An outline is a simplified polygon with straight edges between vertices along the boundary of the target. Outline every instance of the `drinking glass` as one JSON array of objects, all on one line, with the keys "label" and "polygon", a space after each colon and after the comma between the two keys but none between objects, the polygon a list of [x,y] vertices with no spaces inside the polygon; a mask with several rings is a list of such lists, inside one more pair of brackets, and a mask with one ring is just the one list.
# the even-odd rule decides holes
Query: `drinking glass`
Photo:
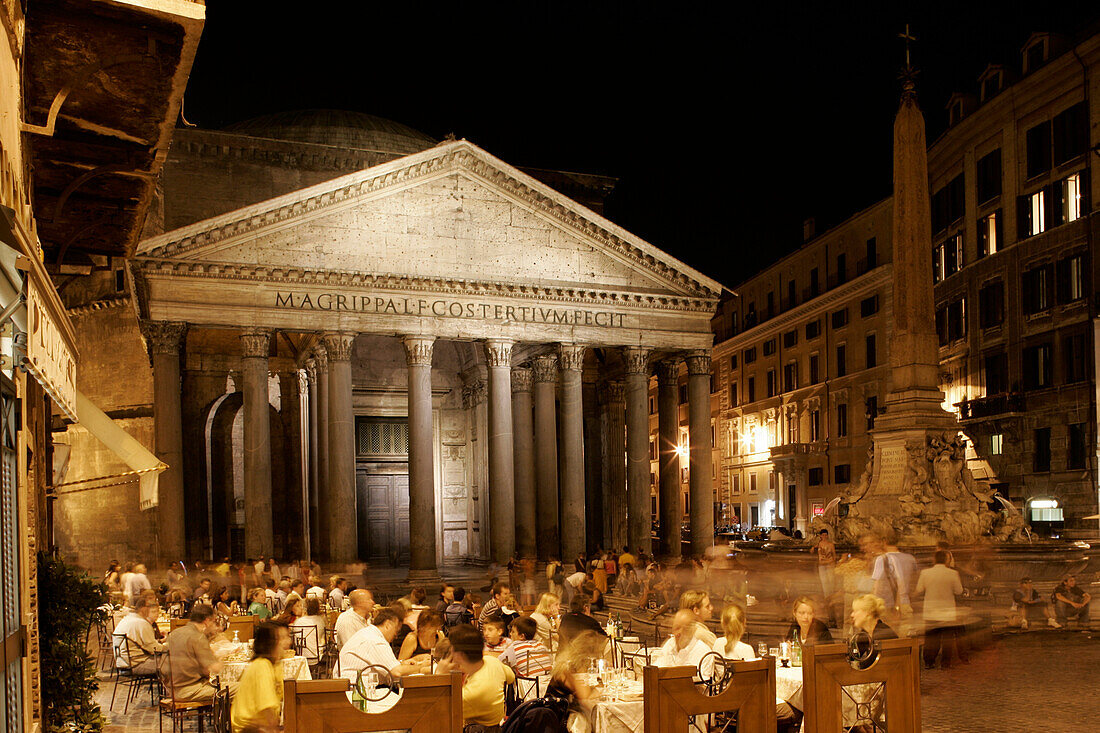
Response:
[{"label": "drinking glass", "polygon": [[773,648],[769,648],[769,654],[774,658],[778,659],[779,655],[779,649],[780,648],[777,647]]}]

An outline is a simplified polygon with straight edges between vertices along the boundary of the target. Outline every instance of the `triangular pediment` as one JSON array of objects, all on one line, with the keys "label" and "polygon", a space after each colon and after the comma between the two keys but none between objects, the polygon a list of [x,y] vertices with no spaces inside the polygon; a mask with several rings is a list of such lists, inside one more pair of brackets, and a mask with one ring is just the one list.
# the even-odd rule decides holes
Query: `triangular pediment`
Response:
[{"label": "triangular pediment", "polygon": [[452,141],[415,154],[191,225],[142,242],[136,260],[175,262],[179,266],[253,267],[286,272],[365,274],[403,278],[440,279],[540,287],[585,288],[676,297],[716,298],[720,285],[588,209],[466,141]]}]

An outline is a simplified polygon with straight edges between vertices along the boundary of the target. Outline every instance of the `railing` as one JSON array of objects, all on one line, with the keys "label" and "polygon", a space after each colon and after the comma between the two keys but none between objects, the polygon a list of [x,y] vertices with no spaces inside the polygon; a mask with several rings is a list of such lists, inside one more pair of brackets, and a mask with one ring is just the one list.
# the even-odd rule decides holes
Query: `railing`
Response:
[{"label": "railing", "polygon": [[774,460],[802,455],[807,455],[815,453],[825,453],[827,444],[823,441],[817,441],[805,443],[792,443],[774,446],[770,450],[770,459]]},{"label": "railing", "polygon": [[968,420],[998,416],[1014,413],[1021,413],[1026,411],[1026,405],[1025,392],[1014,392],[1001,394],[970,400],[963,401],[956,404],[960,411],[960,420]]}]

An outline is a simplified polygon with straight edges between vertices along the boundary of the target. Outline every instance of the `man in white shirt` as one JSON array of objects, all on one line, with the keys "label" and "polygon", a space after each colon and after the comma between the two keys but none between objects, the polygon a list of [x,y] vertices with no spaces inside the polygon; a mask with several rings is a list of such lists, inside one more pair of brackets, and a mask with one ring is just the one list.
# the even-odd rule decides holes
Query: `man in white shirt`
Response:
[{"label": "man in white shirt", "polygon": [[[696,617],[690,610],[680,610],[674,615],[672,623],[671,636],[662,646],[654,658],[653,665],[660,667],[667,667],[690,666],[698,668],[700,662],[712,649],[695,637]],[[704,676],[709,677],[709,670],[703,670]]]},{"label": "man in white shirt", "polygon": [[154,652],[164,650],[166,646],[156,640],[152,624],[159,614],[159,606],[151,597],[139,595],[133,603],[134,610],[120,621],[113,632],[116,666],[122,669],[128,669],[135,674],[152,674],[156,672]]},{"label": "man in white shirt", "polygon": [[925,626],[925,643],[923,653],[926,668],[933,667],[942,645],[943,653],[941,667],[949,668],[952,656],[958,657],[957,636],[958,623],[955,596],[962,594],[963,589],[959,572],[947,566],[948,554],[945,550],[937,550],[934,557],[934,567],[921,570],[914,593],[925,595],[923,614]]},{"label": "man in white shirt", "polygon": [[402,622],[398,615],[392,609],[384,608],[379,611],[373,625],[369,625],[355,633],[341,649],[339,657],[339,675],[354,682],[360,670],[370,666],[380,666],[388,670],[395,677],[418,673],[428,673],[432,670],[430,654],[422,654],[401,662],[397,660],[391,645]]},{"label": "man in white shirt", "polygon": [[713,607],[708,593],[700,590],[688,590],[681,595],[680,604],[680,609],[692,611],[696,622],[694,633],[695,637],[712,649],[717,639],[716,635],[707,627],[705,622],[711,619],[713,614]]},{"label": "man in white shirt", "polygon": [[562,599],[563,603],[567,603],[571,600],[573,596],[580,592],[584,582],[587,576],[584,572],[578,571],[566,576],[563,588],[564,591]]},{"label": "man in white shirt", "polygon": [[270,557],[268,563],[268,569],[271,576],[277,584],[282,578],[281,570],[274,557]]},{"label": "man in white shirt", "polygon": [[369,620],[375,604],[371,591],[364,589],[357,589],[350,594],[349,599],[352,606],[338,616],[334,626],[334,632],[338,648],[342,649],[355,634],[369,625]]},{"label": "man in white shirt", "polygon": [[331,580],[332,588],[328,594],[329,605],[336,609],[343,609],[346,589],[348,585],[347,580],[340,576],[333,576]]}]

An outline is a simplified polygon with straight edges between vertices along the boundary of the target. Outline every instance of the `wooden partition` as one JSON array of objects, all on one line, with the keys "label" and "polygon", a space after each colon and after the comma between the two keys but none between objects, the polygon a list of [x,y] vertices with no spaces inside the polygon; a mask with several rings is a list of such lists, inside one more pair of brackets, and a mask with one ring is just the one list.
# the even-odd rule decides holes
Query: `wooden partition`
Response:
[{"label": "wooden partition", "polygon": [[729,663],[734,673],[724,692],[710,697],[694,684],[693,677],[698,671],[696,667],[678,667],[662,668],[647,666],[644,670],[644,730],[648,733],[688,733],[689,716],[731,711],[738,711],[738,733],[773,733],[776,729],[776,679],[774,661],[770,658],[758,661]]},{"label": "wooden partition", "polygon": [[[804,733],[837,733],[859,723],[870,725],[869,718],[893,733],[921,733],[920,688],[920,639],[897,639],[879,641],[879,656],[870,668],[862,670],[853,669],[847,658],[847,646],[842,644],[808,645],[804,649],[803,675]],[[845,691],[842,687],[860,685]]]},{"label": "wooden partition", "polygon": [[229,618],[227,623],[226,634],[228,639],[232,640],[234,631],[238,632],[240,641],[244,642],[250,640],[254,637],[254,633],[257,616],[245,615],[243,616],[234,616]]},{"label": "wooden partition", "polygon": [[409,730],[413,733],[461,733],[463,725],[461,687],[461,674],[453,673],[449,675],[412,676],[402,679],[402,698],[390,709],[381,713],[363,713],[350,703],[346,695],[351,683],[346,679],[302,681],[284,680],[284,733],[353,733],[373,731]]}]

